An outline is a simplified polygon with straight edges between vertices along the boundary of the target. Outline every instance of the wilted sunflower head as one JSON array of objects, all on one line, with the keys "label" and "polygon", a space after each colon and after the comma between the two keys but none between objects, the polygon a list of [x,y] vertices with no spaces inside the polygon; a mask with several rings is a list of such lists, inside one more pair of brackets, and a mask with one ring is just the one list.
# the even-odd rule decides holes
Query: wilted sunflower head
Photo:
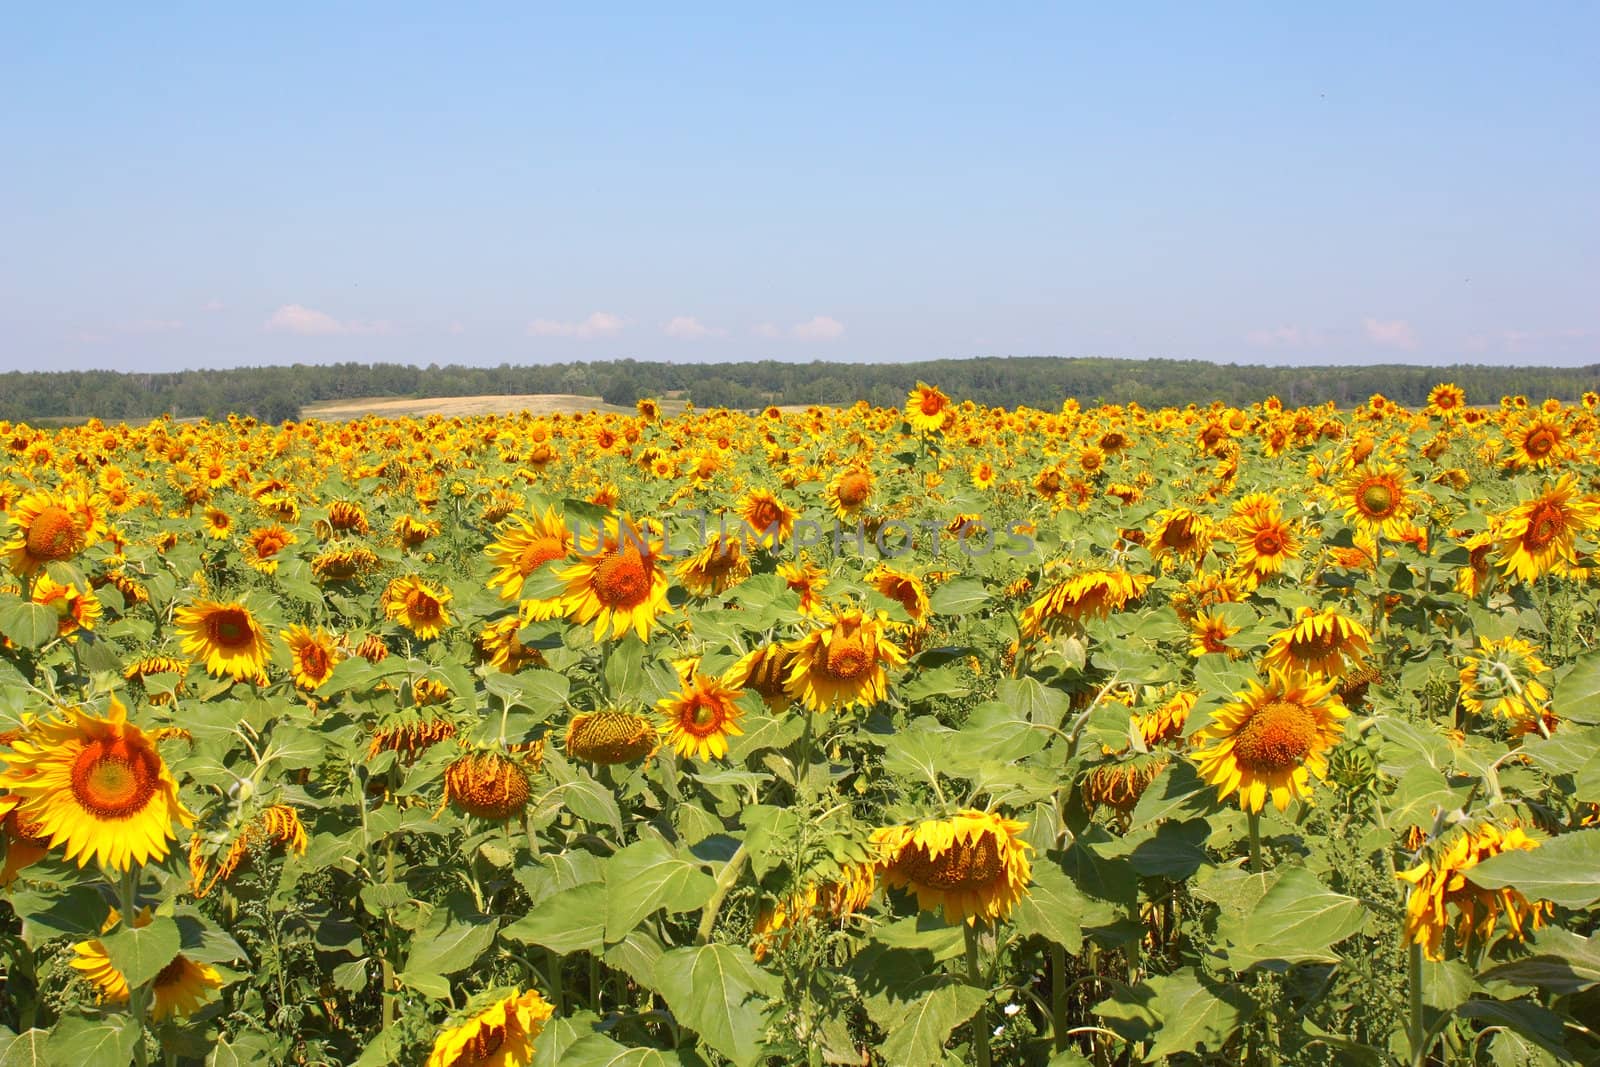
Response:
[{"label": "wilted sunflower head", "polygon": [[659,734],[654,723],[646,716],[614,709],[575,714],[569,722],[565,737],[565,750],[568,757],[591,763],[606,765],[629,763],[648,758],[656,752],[660,744]]},{"label": "wilted sunflower head", "polygon": [[1019,835],[1027,825],[993,813],[968,809],[949,818],[878,829],[871,838],[880,855],[879,872],[886,884],[911,890],[922,910],[940,909],[947,924],[1002,920],[1027,893],[1032,873],[1026,853],[1032,849]]}]

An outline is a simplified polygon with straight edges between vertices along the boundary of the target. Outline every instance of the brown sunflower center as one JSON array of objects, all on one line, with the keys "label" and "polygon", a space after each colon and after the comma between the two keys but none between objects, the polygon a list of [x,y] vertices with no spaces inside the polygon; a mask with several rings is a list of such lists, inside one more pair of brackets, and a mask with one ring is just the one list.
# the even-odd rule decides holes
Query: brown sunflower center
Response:
[{"label": "brown sunflower center", "polygon": [[1358,496],[1360,508],[1363,514],[1370,518],[1385,518],[1395,510],[1396,502],[1393,487],[1383,482],[1367,482],[1361,486]]},{"label": "brown sunflower center", "polygon": [[1160,541],[1163,546],[1179,550],[1187,549],[1193,545],[1195,537],[1191,521],[1185,518],[1170,521],[1163,531]]},{"label": "brown sunflower center", "polygon": [[268,558],[279,552],[282,548],[286,547],[287,541],[286,535],[278,532],[269,532],[259,536],[256,540],[254,545],[256,553],[259,558]]},{"label": "brown sunflower center", "polygon": [[544,536],[529,541],[522,551],[518,559],[518,571],[525,577],[529,576],[543,564],[566,555],[566,550],[559,538]]},{"label": "brown sunflower center", "polygon": [[487,1063],[491,1058],[504,1044],[506,1033],[504,1026],[488,1026],[480,1029],[472,1035],[458,1056],[452,1062],[451,1067],[467,1067],[472,1064]]},{"label": "brown sunflower center", "polygon": [[207,621],[208,636],[213,644],[230,651],[236,651],[250,647],[253,642],[253,630],[251,618],[247,612],[241,609],[228,608],[214,612]]},{"label": "brown sunflower center", "polygon": [[842,477],[838,487],[837,496],[841,503],[851,507],[859,505],[866,500],[870,493],[871,487],[871,479],[866,475],[859,472],[851,472]]},{"label": "brown sunflower center", "polygon": [[313,643],[306,646],[301,650],[301,664],[303,672],[310,677],[319,679],[327,675],[330,669],[329,657],[326,651],[318,644]]},{"label": "brown sunflower center", "polygon": [[779,697],[785,694],[784,679],[791,657],[789,653],[777,646],[773,646],[757,662],[750,674],[748,685],[764,697],[769,699]]},{"label": "brown sunflower center", "polygon": [[611,607],[633,607],[643,603],[649,591],[650,579],[638,550],[630,546],[622,552],[610,555],[596,566],[593,583],[595,592],[602,604]]},{"label": "brown sunflower center", "polygon": [[70,558],[82,548],[83,536],[76,522],[67,510],[57,505],[50,505],[41,510],[30,525],[26,538],[26,546],[29,554],[36,559],[59,560]]},{"label": "brown sunflower center", "polygon": [[1530,515],[1527,524],[1527,529],[1523,539],[1525,545],[1536,550],[1544,548],[1562,534],[1566,527],[1565,515],[1558,506],[1548,503],[1544,503],[1536,507]]},{"label": "brown sunflower center", "polygon": [[721,723],[723,717],[720,708],[712,702],[696,698],[692,703],[685,718],[685,725],[691,727],[691,731],[700,734],[713,732]]},{"label": "brown sunflower center", "polygon": [[88,742],[74,760],[70,775],[71,787],[74,797],[83,809],[102,819],[119,819],[136,815],[145,808],[154,793],[160,778],[158,758],[151,752],[124,739],[101,739]]},{"label": "brown sunflower center", "polygon": [[746,516],[747,521],[754,527],[757,532],[764,532],[781,522],[781,515],[775,503],[763,500],[752,504]]},{"label": "brown sunflower center", "polygon": [[179,982],[185,974],[187,962],[183,956],[179,955],[159,971],[154,981],[156,988],[166,988]]},{"label": "brown sunflower center", "polygon": [[1341,649],[1343,643],[1339,631],[1331,629],[1324,632],[1309,636],[1295,636],[1289,640],[1289,651],[1294,658],[1303,662],[1324,658]]},{"label": "brown sunflower center", "polygon": [[919,406],[922,414],[926,416],[932,416],[942,412],[944,404],[944,398],[936,392],[924,392],[921,397]]},{"label": "brown sunflower center", "polygon": [[959,840],[935,858],[920,846],[909,847],[898,862],[899,869],[911,883],[946,891],[979,889],[992,884],[1004,871],[1004,863],[1001,857],[998,844],[992,834],[984,833],[974,841]]},{"label": "brown sunflower center", "polygon": [[1258,554],[1266,556],[1275,556],[1282,552],[1284,546],[1281,534],[1272,528],[1260,532],[1253,538],[1253,546]]},{"label": "brown sunflower center", "polygon": [[844,636],[836,633],[828,648],[825,665],[828,674],[839,680],[851,681],[865,675],[873,665],[875,658],[859,635]]},{"label": "brown sunflower center", "polygon": [[1275,699],[1261,707],[1239,729],[1234,739],[1234,753],[1240,763],[1255,771],[1285,771],[1300,766],[1309,752],[1316,735],[1316,720],[1301,703]]},{"label": "brown sunflower center", "polygon": [[412,618],[418,622],[430,622],[440,619],[442,611],[442,606],[438,599],[423,590],[414,590],[407,596],[406,603],[407,609]]},{"label": "brown sunflower center", "polygon": [[1549,454],[1555,447],[1558,441],[1558,436],[1554,431],[1548,428],[1541,427],[1528,435],[1524,444],[1524,449],[1528,455],[1537,458],[1541,458]]}]

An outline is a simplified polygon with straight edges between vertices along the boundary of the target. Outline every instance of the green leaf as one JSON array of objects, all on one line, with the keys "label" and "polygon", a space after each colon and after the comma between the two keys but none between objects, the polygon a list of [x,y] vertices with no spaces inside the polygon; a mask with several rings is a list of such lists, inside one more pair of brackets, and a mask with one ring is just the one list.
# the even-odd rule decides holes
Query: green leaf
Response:
[{"label": "green leaf", "polygon": [[598,952],[604,946],[606,921],[606,887],[604,883],[590,883],[572,887],[555,894],[532,907],[524,917],[504,928],[502,935],[513,940],[546,948],[559,954],[581,951]]},{"label": "green leaf", "polygon": [[946,666],[918,671],[900,687],[900,695],[909,703],[923,702],[939,697],[954,697],[966,695],[971,689],[967,675],[951,667]]},{"label": "green leaf", "polygon": [[141,1038],[142,1030],[131,1017],[123,1015],[93,1019],[78,1017],[67,1017],[58,1022],[47,1045],[52,1062],[62,1064],[127,1064],[133,1061],[135,1046]]},{"label": "green leaf", "polygon": [[24,601],[12,601],[0,606],[0,633],[23,648],[38,649],[58,637],[58,619],[54,612],[45,606]]},{"label": "green leaf", "polygon": [[988,992],[962,983],[947,981],[940,983],[930,992],[914,1001],[886,1028],[889,1035],[880,1049],[885,1061],[901,1067],[934,1067],[945,1062],[944,1047],[953,1029],[971,1019],[988,998]]},{"label": "green leaf", "polygon": [[494,941],[499,921],[491,917],[468,914],[465,906],[459,914],[448,905],[435,908],[421,928],[415,933],[403,970],[415,975],[434,974],[455,974],[470,967]]},{"label": "green leaf", "polygon": [[996,699],[1009,706],[1019,715],[1036,724],[1041,724],[1059,728],[1070,710],[1070,697],[1063,690],[1045,686],[1036,679],[1027,676],[1020,678],[1003,678],[998,685]]},{"label": "green leaf", "polygon": [[1157,992],[1151,1009],[1161,1023],[1148,1057],[1157,1061],[1180,1052],[1218,1051],[1232,1038],[1252,1004],[1238,992],[1205,981],[1192,970],[1187,969],[1168,975],[1151,978],[1146,983]]},{"label": "green leaf", "polygon": [[782,985],[776,977],[760,969],[747,949],[723,943],[678,949],[664,954],[657,963],[655,984],[677,1020],[696,1031],[708,1045],[740,1067],[754,1067],[764,1056],[760,1039],[765,1029],[766,998],[775,997]]},{"label": "green leaf", "polygon": [[50,1067],[51,1061],[45,1053],[51,1035],[49,1030],[34,1028],[13,1036],[0,1036],[0,1067]]},{"label": "green leaf", "polygon": [[1188,816],[1206,813],[1214,807],[1214,788],[1203,781],[1192,763],[1181,759],[1172,762],[1144,791],[1133,811],[1130,825],[1135,828],[1142,827],[1160,819],[1183,815]]},{"label": "green leaf", "polygon": [[1557,682],[1552,692],[1552,709],[1562,719],[1585,724],[1600,724],[1600,650],[1578,657],[1571,667]]},{"label": "green leaf", "polygon": [[1559,928],[1550,928],[1538,934],[1532,955],[1495,966],[1479,976],[1483,982],[1502,981],[1518,985],[1539,987],[1560,994],[1574,993],[1600,985],[1600,933],[1585,939]]},{"label": "green leaf", "polygon": [[938,587],[929,596],[930,607],[937,615],[958,616],[977,610],[990,600],[991,596],[981,581],[973,578],[957,578]]},{"label": "green leaf", "polygon": [[258,1064],[276,1062],[275,1044],[262,1033],[247,1031],[229,1038],[221,1038],[206,1059],[206,1067],[257,1067]]},{"label": "green leaf", "polygon": [[561,1067],[675,1067],[683,1062],[676,1054],[649,1048],[628,1048],[601,1034],[593,1033],[578,1040],[567,1048],[560,1058]]},{"label": "green leaf", "polygon": [[1062,947],[1075,956],[1081,949],[1083,939],[1081,922],[1086,902],[1076,886],[1055,863],[1042,860],[1032,866],[1033,879],[1028,894],[1016,905],[1013,914],[1017,932],[1023,936],[1037,935]]},{"label": "green leaf", "polygon": [[79,939],[97,937],[107,917],[109,909],[101,892],[93,885],[77,885],[61,890],[45,891],[11,888],[6,899],[23,924],[24,939],[32,947],[52,937],[71,936]]},{"label": "green leaf", "polygon": [[606,861],[606,878],[609,885],[620,887],[626,891],[609,894],[605,910],[606,941],[619,941],[649,915],[663,906],[672,911],[689,911],[702,906],[715,887],[715,881],[695,863],[685,858],[660,839],[646,839],[622,849]]},{"label": "green leaf", "polygon": [[1129,861],[1139,874],[1146,877],[1162,876],[1175,881],[1184,881],[1191,877],[1209,861],[1204,844],[1212,831],[1205,819],[1194,819],[1185,822],[1165,821],[1157,827],[1155,833],[1139,843],[1128,853]]},{"label": "green leaf", "polygon": [[635,641],[625,641],[608,646],[604,671],[608,695],[614,701],[642,700],[645,683],[644,655],[645,649],[643,642]]},{"label": "green leaf", "polygon": [[1369,914],[1359,900],[1329,890],[1308,870],[1297,866],[1284,869],[1261,899],[1258,906],[1245,916],[1225,916],[1218,924],[1218,934],[1230,947],[1224,952],[1231,966],[1240,971],[1260,964],[1276,971],[1290,964],[1306,962],[1338,962],[1330,948],[1363,928]]},{"label": "green leaf", "polygon": [[1470,880],[1481,888],[1493,889],[1513,887],[1529,898],[1547,900],[1570,908],[1585,908],[1600,899],[1600,828],[1565,834],[1545,842],[1535,849],[1503,852],[1484,861],[1472,869]]},{"label": "green leaf", "polygon": [[137,988],[154,979],[181,951],[181,933],[174,919],[157,916],[142,928],[133,928],[127,925],[127,916],[115,931],[101,938],[111,965],[117,969],[131,988]]}]

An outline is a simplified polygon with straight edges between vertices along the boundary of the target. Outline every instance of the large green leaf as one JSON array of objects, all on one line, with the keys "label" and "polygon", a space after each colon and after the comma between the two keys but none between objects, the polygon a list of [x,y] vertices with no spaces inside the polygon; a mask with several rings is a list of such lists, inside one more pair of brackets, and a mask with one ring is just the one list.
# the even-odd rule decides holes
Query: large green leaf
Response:
[{"label": "large green leaf", "polygon": [[15,1035],[0,1035],[0,1067],[49,1067],[52,1061],[47,1056],[46,1048],[51,1036],[50,1030],[34,1028]]},{"label": "large green leaf", "polygon": [[1136,828],[1145,826],[1157,820],[1172,817],[1190,817],[1210,811],[1215,805],[1215,787],[1205,784],[1191,762],[1182,759],[1174,761],[1145,789],[1131,815],[1131,826]]},{"label": "large green leaf", "polygon": [[1149,979],[1147,984],[1156,991],[1152,1009],[1161,1024],[1148,1056],[1158,1061],[1179,1052],[1218,1051],[1229,1041],[1253,1006],[1250,1000],[1237,991],[1210,983],[1190,968],[1172,974]]},{"label": "large green leaf", "polygon": [[1537,987],[1561,994],[1577,992],[1600,985],[1600,933],[1586,939],[1558,927],[1542,930],[1536,937],[1534,954],[1495,966],[1479,976],[1485,982],[1502,981],[1518,985]]},{"label": "large green leaf", "polygon": [[181,952],[181,935],[179,927],[173,919],[157,915],[143,928],[131,928],[125,921],[112,933],[101,938],[112,966],[120,972],[130,987],[142,986],[151,980]]},{"label": "large green leaf", "polygon": [[618,942],[643,919],[663,906],[672,911],[688,911],[703,905],[715,886],[714,879],[695,863],[676,852],[663,840],[653,838],[640,841],[621,850],[606,861],[606,879],[608,884],[625,890],[609,894],[605,909],[606,941]]},{"label": "large green leaf", "polygon": [[1242,970],[1259,965],[1278,970],[1289,964],[1308,962],[1336,962],[1338,957],[1330,951],[1333,946],[1362,929],[1369,913],[1359,900],[1328,890],[1308,869],[1292,866],[1282,871],[1260,900],[1258,906],[1245,915],[1228,915],[1218,922],[1218,934],[1228,946],[1225,955],[1233,969]]},{"label": "large green leaf", "polygon": [[502,935],[513,940],[546,948],[559,954],[581,951],[599,952],[605,944],[607,891],[605,883],[591,883],[576,886],[554,894],[531,908],[525,916],[502,930]]},{"label": "large green leaf", "polygon": [[766,999],[776,996],[781,986],[777,978],[761,969],[747,949],[723,943],[678,949],[664,954],[657,964],[655,985],[679,1022],[695,1030],[707,1044],[739,1067],[752,1067],[763,1060],[761,1037],[765,1029]]},{"label": "large green leaf", "polygon": [[444,905],[436,908],[412,938],[410,950],[403,971],[415,975],[429,974],[452,975],[470,967],[494,941],[499,921],[491,917],[471,914],[467,908]]},{"label": "large green leaf", "polygon": [[13,600],[0,605],[0,633],[23,648],[32,649],[40,648],[58,636],[58,616],[46,606],[23,601]]},{"label": "large green leaf", "polygon": [[1593,651],[1577,658],[1571,667],[1557,682],[1552,692],[1552,709],[1561,719],[1588,724],[1600,724],[1600,651]]},{"label": "large green leaf", "polygon": [[1469,877],[1474,884],[1487,889],[1515,888],[1529,898],[1547,900],[1570,908],[1585,908],[1600,899],[1600,829],[1591,829],[1563,835],[1545,842],[1535,849],[1507,851],[1482,862],[1471,870]]},{"label": "large green leaf", "polygon": [[935,614],[951,616],[966,614],[976,610],[989,601],[990,595],[981,581],[973,578],[957,578],[938,587],[929,596],[930,605]]},{"label": "large green leaf", "polygon": [[131,1016],[121,1015],[94,1019],[73,1016],[64,1018],[57,1024],[47,1044],[51,1062],[66,1065],[128,1064],[133,1060],[135,1046],[142,1038],[142,1030]]},{"label": "large green leaf", "polygon": [[559,1061],[562,1067],[674,1067],[684,1062],[674,1053],[648,1048],[628,1048],[601,1034],[595,1033],[581,1038],[566,1048]]},{"label": "large green leaf", "polygon": [[1053,862],[1042,860],[1032,867],[1033,878],[1028,895],[1018,902],[1013,912],[1013,919],[1018,933],[1024,936],[1037,935],[1062,947],[1072,954],[1080,952],[1083,937],[1081,925],[1086,902],[1075,883]]},{"label": "large green leaf", "polygon": [[944,1062],[944,1047],[954,1029],[971,1019],[988,998],[988,991],[953,981],[941,981],[929,992],[906,1005],[895,1019],[880,1022],[889,1035],[879,1050],[887,1062],[902,1067],[933,1067]]}]

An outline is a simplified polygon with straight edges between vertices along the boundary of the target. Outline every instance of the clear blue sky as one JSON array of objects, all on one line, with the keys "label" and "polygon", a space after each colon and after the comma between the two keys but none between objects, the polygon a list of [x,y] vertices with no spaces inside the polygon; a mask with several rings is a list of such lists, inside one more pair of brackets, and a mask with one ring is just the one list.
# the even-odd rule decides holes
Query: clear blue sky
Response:
[{"label": "clear blue sky", "polygon": [[669,17],[616,8],[608,17],[556,13],[530,5],[12,5],[0,44],[0,366],[153,369],[334,360],[485,363],[615,358],[896,360],[995,354],[1199,357],[1239,362],[1600,362],[1600,4],[1337,4],[898,6],[810,4],[794,15],[756,14],[749,3]]}]

